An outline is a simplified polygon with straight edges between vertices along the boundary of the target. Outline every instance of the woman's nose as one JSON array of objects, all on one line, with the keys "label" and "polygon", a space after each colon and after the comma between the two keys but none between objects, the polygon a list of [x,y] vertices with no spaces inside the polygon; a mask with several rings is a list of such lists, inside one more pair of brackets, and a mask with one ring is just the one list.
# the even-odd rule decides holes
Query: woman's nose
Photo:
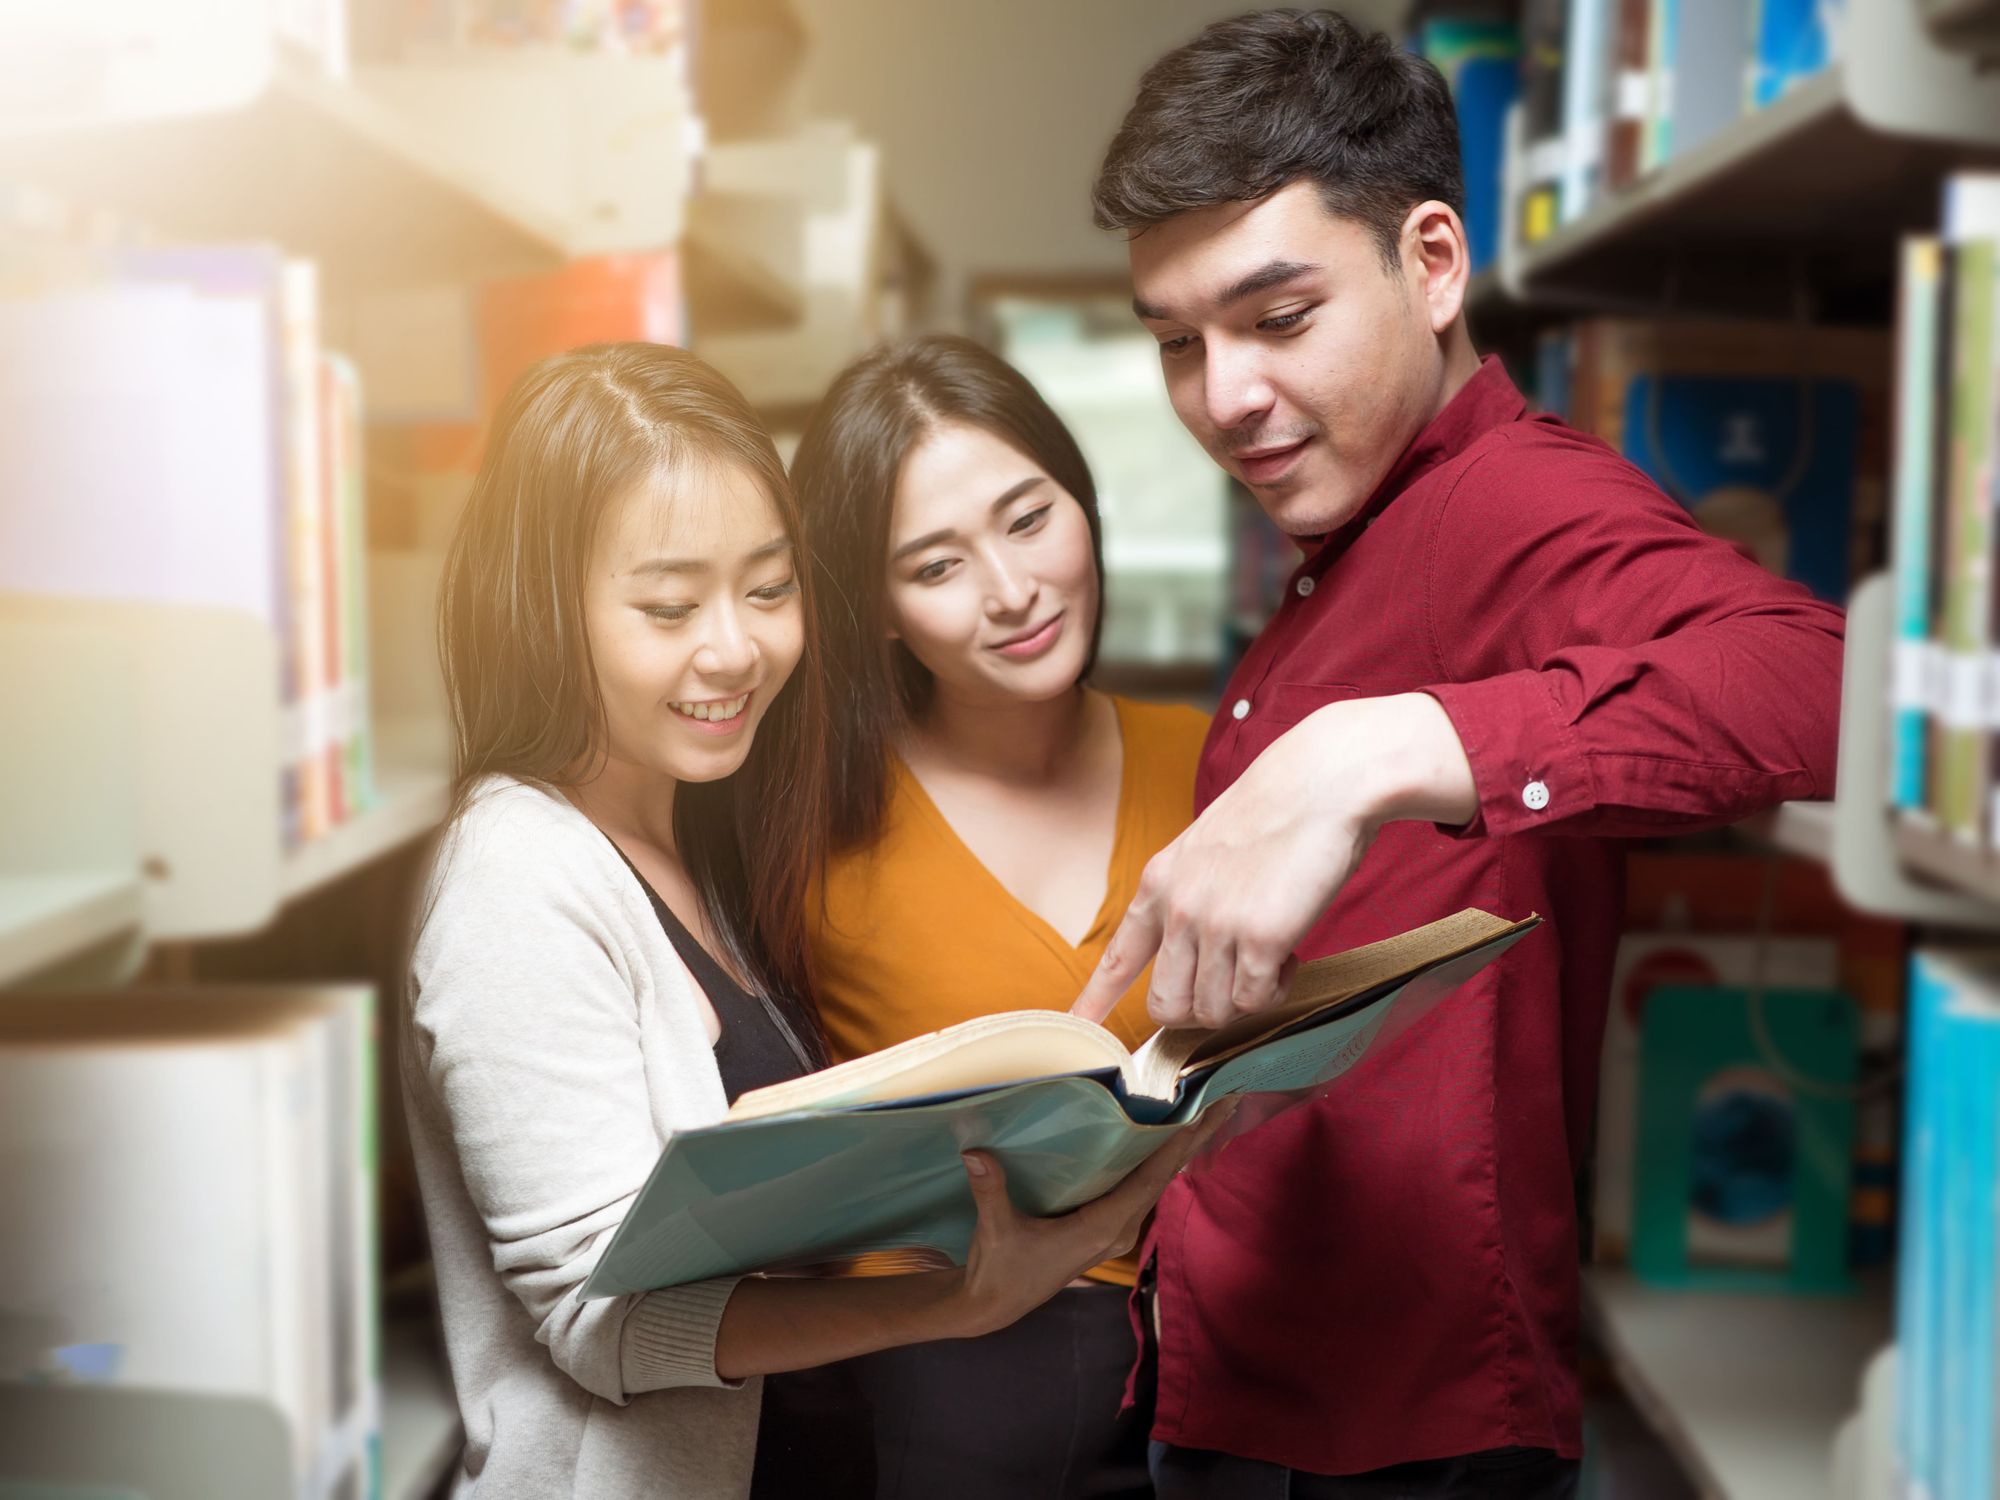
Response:
[{"label": "woman's nose", "polygon": [[738,611],[724,608],[709,613],[708,627],[694,661],[697,670],[711,676],[726,677],[743,675],[755,666],[758,656],[756,641],[744,628],[744,623]]}]

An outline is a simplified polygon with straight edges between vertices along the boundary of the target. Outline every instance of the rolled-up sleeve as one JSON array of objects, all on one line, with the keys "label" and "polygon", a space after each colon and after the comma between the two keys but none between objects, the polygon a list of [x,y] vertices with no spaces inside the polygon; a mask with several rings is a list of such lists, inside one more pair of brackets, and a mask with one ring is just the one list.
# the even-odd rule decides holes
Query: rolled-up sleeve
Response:
[{"label": "rolled-up sleeve", "polygon": [[[1553,485],[1506,443],[1468,468],[1435,516],[1422,574],[1438,680],[1422,688],[1441,703],[1458,733],[1473,771],[1480,811],[1459,834],[1655,835],[1725,824],[1783,800],[1829,797],[1833,788],[1843,636],[1843,613],[1764,569],[1729,543],[1710,537],[1631,465],[1597,444],[1581,439]],[[1485,523],[1458,525],[1475,510]]]}]

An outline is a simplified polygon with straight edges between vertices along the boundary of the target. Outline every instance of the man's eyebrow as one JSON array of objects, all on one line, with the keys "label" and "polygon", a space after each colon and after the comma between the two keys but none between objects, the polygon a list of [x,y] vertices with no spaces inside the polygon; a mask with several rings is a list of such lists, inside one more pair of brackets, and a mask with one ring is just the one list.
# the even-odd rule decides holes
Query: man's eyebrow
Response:
[{"label": "man's eyebrow", "polygon": [[[682,576],[702,573],[710,570],[713,564],[707,560],[658,557],[641,562],[628,570],[627,576]],[[786,537],[779,537],[757,548],[747,556],[746,561],[754,563],[773,557],[792,548],[792,541]]]},{"label": "man's eyebrow", "polygon": [[[1223,291],[1216,299],[1216,306],[1226,309],[1245,299],[1295,279],[1322,270],[1318,264],[1284,260],[1271,262],[1241,278]],[[1169,311],[1135,296],[1131,304],[1135,315],[1142,320],[1167,321],[1172,317]]]},{"label": "man's eyebrow", "polygon": [[[893,551],[891,561],[896,561],[954,537],[956,533],[953,529],[947,528],[926,534],[903,544]],[[999,512],[1016,499],[1044,482],[1046,476],[1036,474],[1019,480],[1002,492],[989,506],[989,514]]]}]

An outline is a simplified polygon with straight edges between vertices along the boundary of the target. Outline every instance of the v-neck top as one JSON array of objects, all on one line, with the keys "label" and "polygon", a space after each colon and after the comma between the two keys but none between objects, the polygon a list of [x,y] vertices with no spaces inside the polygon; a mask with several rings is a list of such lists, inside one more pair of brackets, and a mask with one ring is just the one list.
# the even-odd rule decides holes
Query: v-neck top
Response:
[{"label": "v-neck top", "polygon": [[[1194,777],[1209,719],[1194,708],[1114,698],[1122,740],[1122,769],[1116,822],[1103,902],[1081,942],[1072,944],[1012,894],[966,845],[901,759],[894,759],[882,832],[873,845],[829,859],[822,903],[809,903],[816,998],[834,1058],[843,1061],[978,1016],[1010,1010],[1068,1008],[1092,973],[1135,892],[1147,861],[1185,828],[1192,818]],[[1144,1011],[1150,971],[1141,975],[1105,1024],[1128,1046],[1136,1046],[1154,1031]]]}]

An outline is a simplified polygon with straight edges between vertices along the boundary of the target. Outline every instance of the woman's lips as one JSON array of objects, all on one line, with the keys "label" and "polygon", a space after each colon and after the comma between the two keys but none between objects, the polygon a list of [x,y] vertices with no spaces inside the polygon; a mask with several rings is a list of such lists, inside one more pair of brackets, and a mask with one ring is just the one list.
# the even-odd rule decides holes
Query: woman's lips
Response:
[{"label": "woman's lips", "polygon": [[1030,634],[996,645],[992,649],[1012,659],[1020,660],[1031,659],[1042,654],[1055,644],[1060,635],[1066,614],[1059,613]]}]

